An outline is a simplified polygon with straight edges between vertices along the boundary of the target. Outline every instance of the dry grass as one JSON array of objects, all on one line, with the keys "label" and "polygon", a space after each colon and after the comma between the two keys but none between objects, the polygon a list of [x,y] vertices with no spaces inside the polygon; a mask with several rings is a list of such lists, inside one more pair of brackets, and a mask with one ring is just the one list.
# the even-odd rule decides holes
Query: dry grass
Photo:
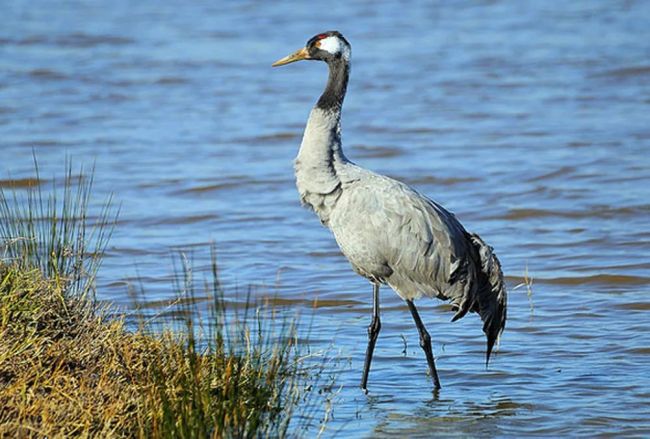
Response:
[{"label": "dry grass", "polygon": [[38,270],[27,271],[3,264],[0,271],[0,437],[58,437],[65,436],[120,437],[237,437],[282,436],[287,433],[293,410],[306,399],[291,340],[286,338],[284,343],[252,343],[237,352],[228,348],[227,343],[214,342],[199,353],[192,335],[167,332],[153,336],[141,331],[130,333],[125,330],[123,320],[107,319],[84,299],[67,297],[55,284],[44,279]]},{"label": "dry grass", "polygon": [[533,290],[533,282],[534,282],[533,278],[529,273],[528,264],[526,264],[523,275],[523,282],[520,283],[513,288],[513,291],[523,287],[525,287],[529,303],[530,313],[530,319],[532,320],[534,317],[534,313]]},{"label": "dry grass", "polygon": [[70,299],[54,284],[45,280],[38,270],[25,271],[14,267],[2,266],[0,270],[0,419],[0,434],[8,437],[43,436],[54,437],[78,435],[93,436],[128,436],[138,423],[138,410],[142,406],[141,387],[137,384],[146,373],[146,364],[153,359],[158,343],[125,333],[121,321],[108,321],[94,314],[83,300]]},{"label": "dry grass", "polygon": [[[210,279],[201,293],[213,298],[207,322],[199,325],[189,316],[180,327],[153,332],[142,325],[136,331],[128,331],[123,317],[109,317],[108,309],[99,307],[94,298],[94,276],[110,233],[103,229],[111,222],[106,205],[93,222],[100,225],[87,232],[87,211],[91,179],[67,179],[62,201],[46,197],[40,188],[22,197],[15,192],[11,199],[0,189],[0,264],[0,437],[216,437],[277,437],[306,435],[316,421],[317,397],[327,400],[331,382],[319,386],[326,359],[306,365],[298,345],[295,321],[266,316],[273,310],[250,306],[244,319],[228,318],[214,260]],[[188,300],[178,300],[182,315],[195,316],[192,297],[195,291],[191,268],[184,265],[178,291]]]}]

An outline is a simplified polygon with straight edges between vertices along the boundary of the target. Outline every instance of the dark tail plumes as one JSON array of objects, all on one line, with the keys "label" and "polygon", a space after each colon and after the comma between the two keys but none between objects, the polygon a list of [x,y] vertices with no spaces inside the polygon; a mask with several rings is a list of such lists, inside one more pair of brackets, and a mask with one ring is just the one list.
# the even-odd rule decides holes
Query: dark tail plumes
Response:
[{"label": "dark tail plumes", "polygon": [[476,293],[477,292],[478,312],[484,324],[483,330],[487,337],[486,368],[488,364],[492,350],[495,343],[504,329],[506,320],[507,306],[507,295],[505,287],[500,263],[493,251],[492,247],[488,246],[477,234],[467,234],[476,251],[480,260],[480,269],[477,274],[478,282]]}]

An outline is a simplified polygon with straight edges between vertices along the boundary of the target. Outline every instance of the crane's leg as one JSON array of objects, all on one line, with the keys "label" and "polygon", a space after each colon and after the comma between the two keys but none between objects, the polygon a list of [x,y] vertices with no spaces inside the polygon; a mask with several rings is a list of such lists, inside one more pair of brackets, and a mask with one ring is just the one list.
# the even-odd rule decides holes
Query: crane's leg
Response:
[{"label": "crane's leg", "polygon": [[363,374],[361,384],[361,388],[367,393],[367,384],[369,371],[372,359],[372,357],[376,341],[381,328],[379,308],[379,283],[373,283],[373,314],[371,323],[368,327],[368,344],[366,354]]},{"label": "crane's leg", "polygon": [[436,390],[441,388],[441,387],[435,364],[434,358],[431,345],[431,338],[424,325],[412,300],[406,300],[406,302],[412,315],[420,335],[420,346],[424,351],[432,378],[434,382],[434,386]]}]

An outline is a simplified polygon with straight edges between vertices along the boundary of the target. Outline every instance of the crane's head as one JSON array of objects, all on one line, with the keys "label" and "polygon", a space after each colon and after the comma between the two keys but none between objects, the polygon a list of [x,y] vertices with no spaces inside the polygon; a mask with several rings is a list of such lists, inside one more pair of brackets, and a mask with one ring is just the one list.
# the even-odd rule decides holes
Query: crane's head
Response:
[{"label": "crane's head", "polygon": [[274,67],[283,65],[302,60],[317,60],[324,61],[328,63],[338,60],[350,61],[351,47],[347,40],[337,31],[329,31],[318,34],[311,38],[304,47],[272,64]]}]

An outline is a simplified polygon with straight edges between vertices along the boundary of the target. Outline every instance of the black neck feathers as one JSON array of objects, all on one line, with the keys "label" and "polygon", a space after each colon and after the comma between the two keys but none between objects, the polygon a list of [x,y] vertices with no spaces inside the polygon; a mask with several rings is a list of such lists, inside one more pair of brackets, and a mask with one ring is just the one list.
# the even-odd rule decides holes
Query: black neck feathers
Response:
[{"label": "black neck feathers", "polygon": [[337,57],[327,61],[329,69],[329,76],[326,88],[317,103],[317,107],[324,110],[340,110],[344,99],[348,83],[350,67],[348,60],[341,57]]}]

